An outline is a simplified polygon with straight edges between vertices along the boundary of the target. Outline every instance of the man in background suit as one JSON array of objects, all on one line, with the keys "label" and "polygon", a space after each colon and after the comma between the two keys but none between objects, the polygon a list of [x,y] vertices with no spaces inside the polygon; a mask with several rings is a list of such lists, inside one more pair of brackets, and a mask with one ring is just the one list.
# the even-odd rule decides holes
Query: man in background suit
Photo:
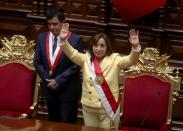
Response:
[{"label": "man in background suit", "polygon": [[[62,50],[58,45],[61,41],[59,35],[62,28],[62,24],[65,22],[65,18],[64,13],[60,10],[52,8],[47,11],[47,22],[49,30],[48,32],[43,32],[39,34],[39,35],[35,52],[34,63],[36,69],[40,77],[43,82],[43,87],[47,101],[48,111],[48,117],[50,121],[56,121],[72,123],[76,123],[77,119],[78,102],[78,98],[80,98],[81,92],[81,86],[80,71],[79,67],[72,63],[62,51]],[[82,52],[82,38],[71,32],[68,33],[67,39],[71,44],[74,48],[81,52]]]}]

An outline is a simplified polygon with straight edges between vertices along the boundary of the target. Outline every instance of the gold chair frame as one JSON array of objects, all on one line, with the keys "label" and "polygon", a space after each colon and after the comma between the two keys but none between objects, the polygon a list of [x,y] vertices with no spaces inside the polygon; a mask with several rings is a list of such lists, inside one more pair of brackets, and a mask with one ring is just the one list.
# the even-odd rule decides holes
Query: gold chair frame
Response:
[{"label": "gold chair frame", "polygon": [[[180,89],[181,78],[179,77],[178,76],[178,68],[176,73],[174,70],[176,68],[168,66],[168,58],[170,57],[165,54],[161,56],[160,57],[159,51],[155,48],[145,48],[140,56],[140,57],[136,65],[127,70],[123,70],[120,72],[121,86],[122,84],[121,88],[122,92],[121,91],[122,99],[121,105],[123,106],[124,102],[123,96],[124,98],[123,92],[123,88],[124,90],[123,84],[126,78],[133,78],[138,76],[145,75],[153,76],[161,80],[162,81],[170,82],[171,86],[169,98],[168,112],[167,117],[167,123],[165,124],[170,124],[172,119],[172,112],[173,104],[176,100],[176,97],[179,95],[178,92]],[[123,109],[121,114],[122,116],[123,114]]]}]

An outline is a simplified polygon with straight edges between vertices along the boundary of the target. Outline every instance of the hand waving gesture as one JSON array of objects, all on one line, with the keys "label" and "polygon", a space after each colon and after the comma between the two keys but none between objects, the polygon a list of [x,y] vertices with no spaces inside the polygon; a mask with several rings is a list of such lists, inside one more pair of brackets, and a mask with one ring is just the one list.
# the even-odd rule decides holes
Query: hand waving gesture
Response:
[{"label": "hand waving gesture", "polygon": [[138,38],[139,33],[137,29],[137,32],[135,29],[131,29],[129,32],[129,37],[130,35],[129,40],[129,41],[133,47],[137,47],[139,44],[139,36]]},{"label": "hand waving gesture", "polygon": [[67,36],[69,32],[69,24],[67,23],[63,23],[62,28],[60,33],[60,37],[61,41],[65,41]]}]

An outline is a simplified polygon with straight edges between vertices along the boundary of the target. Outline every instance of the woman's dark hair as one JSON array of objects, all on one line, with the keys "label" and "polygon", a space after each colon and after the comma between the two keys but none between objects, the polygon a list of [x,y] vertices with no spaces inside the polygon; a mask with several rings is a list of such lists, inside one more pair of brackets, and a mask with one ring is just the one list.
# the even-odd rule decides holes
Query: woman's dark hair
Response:
[{"label": "woman's dark hair", "polygon": [[63,22],[65,20],[65,16],[63,10],[55,8],[50,8],[47,10],[46,19],[49,20],[53,18],[53,17],[57,16],[60,22]]},{"label": "woman's dark hair", "polygon": [[99,39],[102,38],[104,39],[107,47],[106,51],[106,55],[111,55],[112,51],[111,42],[108,36],[104,33],[99,33],[95,35],[90,39],[88,50],[89,54],[90,52],[91,58],[91,62],[93,60],[94,56],[93,49],[93,45],[96,45]]}]

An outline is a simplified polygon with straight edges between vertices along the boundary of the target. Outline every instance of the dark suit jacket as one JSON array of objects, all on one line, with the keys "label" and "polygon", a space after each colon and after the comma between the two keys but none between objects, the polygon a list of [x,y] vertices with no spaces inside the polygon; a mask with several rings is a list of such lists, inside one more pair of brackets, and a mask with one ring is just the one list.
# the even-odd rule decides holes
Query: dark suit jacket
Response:
[{"label": "dark suit jacket", "polygon": [[[52,99],[57,98],[64,101],[74,101],[78,99],[78,98],[81,94],[81,85],[80,68],[69,60],[66,55],[62,52],[62,54],[54,72],[52,78],[55,79],[58,85],[58,86],[57,90],[54,91],[49,89],[47,86],[47,84],[46,79],[50,79],[49,72],[51,70],[48,64],[48,61],[46,51],[46,37],[48,33],[49,32],[44,32],[39,35],[35,52],[34,63],[36,69],[41,79],[42,79],[45,93],[47,99]],[[82,52],[82,41],[81,37],[77,36],[76,34],[72,34],[68,40],[71,45],[76,49],[81,52]]]}]

